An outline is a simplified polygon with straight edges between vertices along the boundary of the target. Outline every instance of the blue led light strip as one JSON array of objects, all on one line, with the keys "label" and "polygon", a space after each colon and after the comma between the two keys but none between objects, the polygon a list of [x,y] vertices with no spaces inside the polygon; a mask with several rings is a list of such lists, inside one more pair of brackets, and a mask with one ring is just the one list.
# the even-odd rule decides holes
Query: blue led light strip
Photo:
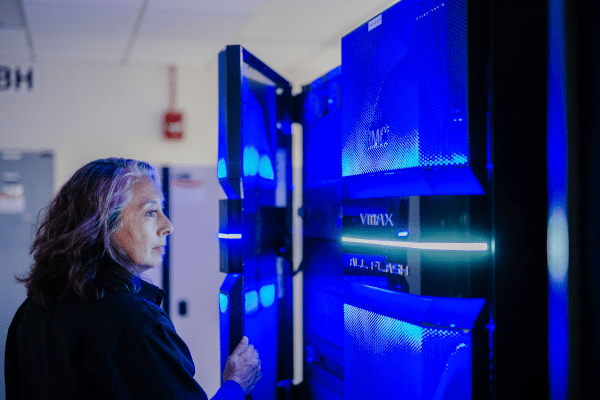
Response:
[{"label": "blue led light strip", "polygon": [[361,238],[342,237],[342,242],[376,245],[424,250],[460,251],[488,251],[488,244],[484,242],[474,243],[458,243],[426,242],[391,241],[381,240],[359,239]]},{"label": "blue led light strip", "polygon": [[567,92],[567,63],[566,4],[565,0],[556,0],[548,3],[548,51],[547,114],[547,166],[548,200],[547,249],[548,281],[548,368],[550,400],[565,400],[569,398],[570,372],[569,348],[570,344],[569,321],[569,255],[568,174],[569,168],[567,111],[569,107]]},{"label": "blue led light strip", "polygon": [[242,239],[242,234],[234,234],[218,233],[218,235],[217,235],[219,239]]}]

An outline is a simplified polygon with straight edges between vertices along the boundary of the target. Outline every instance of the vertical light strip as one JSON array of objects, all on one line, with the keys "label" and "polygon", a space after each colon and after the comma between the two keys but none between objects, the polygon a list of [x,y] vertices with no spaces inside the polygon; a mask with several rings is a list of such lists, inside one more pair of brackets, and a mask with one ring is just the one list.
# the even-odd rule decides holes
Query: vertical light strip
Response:
[{"label": "vertical light strip", "polygon": [[548,303],[548,346],[550,399],[555,400],[566,400],[568,396],[568,355],[569,351],[568,312],[568,281],[569,243],[567,201],[567,173],[568,161],[567,157],[566,82],[565,51],[565,9],[564,0],[549,1],[548,40],[548,80],[547,137],[548,203],[547,255],[549,284]]},{"label": "vertical light strip", "polygon": [[303,192],[303,164],[304,160],[303,151],[303,132],[300,124],[293,123],[291,128],[292,132],[292,184],[294,189],[292,193],[293,213],[293,227],[292,232],[293,250],[292,248],[294,270],[299,271],[296,275],[292,277],[293,307],[293,360],[294,365],[293,372],[293,384],[298,385],[304,381],[303,366],[304,368],[304,312],[303,307],[304,301],[303,296],[304,292],[303,285],[303,272],[298,270],[303,258],[303,222],[298,213],[298,209],[302,206]]},{"label": "vertical light strip", "polygon": [[275,158],[275,165],[277,173],[276,177],[276,181],[275,202],[276,207],[287,207],[287,188],[286,184],[287,178],[287,165],[286,160],[288,156],[286,150],[281,148],[277,150]]}]

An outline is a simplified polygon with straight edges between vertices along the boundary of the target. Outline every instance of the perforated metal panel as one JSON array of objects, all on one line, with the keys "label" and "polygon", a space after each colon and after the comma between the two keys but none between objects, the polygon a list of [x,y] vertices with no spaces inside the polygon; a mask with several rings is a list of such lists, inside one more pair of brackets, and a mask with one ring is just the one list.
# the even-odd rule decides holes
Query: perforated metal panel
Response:
[{"label": "perforated metal panel", "polygon": [[344,177],[409,169],[469,165],[469,144],[467,98],[467,45],[466,4],[464,0],[427,0],[423,1],[404,1],[385,11],[380,17],[380,24],[366,23],[342,39],[342,62],[344,69],[342,98],[344,106],[342,169]]},{"label": "perforated metal panel", "polygon": [[394,399],[471,399],[471,333],[467,331],[415,325],[351,305],[345,303],[344,308],[345,335],[344,340],[344,396],[345,400]]}]

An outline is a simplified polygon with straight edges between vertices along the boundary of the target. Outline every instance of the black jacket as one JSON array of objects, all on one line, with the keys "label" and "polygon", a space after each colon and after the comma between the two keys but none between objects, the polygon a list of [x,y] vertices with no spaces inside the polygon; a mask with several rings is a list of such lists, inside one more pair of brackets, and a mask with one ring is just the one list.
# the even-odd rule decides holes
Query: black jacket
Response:
[{"label": "black jacket", "polygon": [[[47,310],[28,299],[19,308],[10,326],[6,343],[5,375],[7,400],[24,399],[207,399],[206,394],[193,378],[195,369],[188,347],[177,334],[169,318],[159,306],[163,295],[161,289],[142,281],[142,290],[137,294],[121,291],[106,292],[104,298],[98,301],[84,302],[75,293],[54,304]],[[244,399],[243,389],[235,382],[227,380],[213,399]]]}]

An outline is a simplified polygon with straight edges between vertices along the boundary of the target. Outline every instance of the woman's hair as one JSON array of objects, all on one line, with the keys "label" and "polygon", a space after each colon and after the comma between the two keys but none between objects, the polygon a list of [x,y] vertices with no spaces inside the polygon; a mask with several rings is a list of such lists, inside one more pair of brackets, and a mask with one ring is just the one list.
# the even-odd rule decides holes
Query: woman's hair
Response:
[{"label": "woman's hair", "polygon": [[79,169],[60,190],[48,207],[45,215],[37,230],[37,236],[31,247],[34,261],[29,275],[18,280],[26,285],[28,295],[34,302],[47,308],[54,302],[73,292],[86,301],[103,298],[105,290],[127,290],[135,292],[139,290],[138,268],[124,250],[115,245],[111,239],[120,227],[123,210],[132,197],[131,187],[143,177],[149,177],[160,189],[160,180],[155,170],[147,163],[129,159],[109,158],[91,162]]}]

